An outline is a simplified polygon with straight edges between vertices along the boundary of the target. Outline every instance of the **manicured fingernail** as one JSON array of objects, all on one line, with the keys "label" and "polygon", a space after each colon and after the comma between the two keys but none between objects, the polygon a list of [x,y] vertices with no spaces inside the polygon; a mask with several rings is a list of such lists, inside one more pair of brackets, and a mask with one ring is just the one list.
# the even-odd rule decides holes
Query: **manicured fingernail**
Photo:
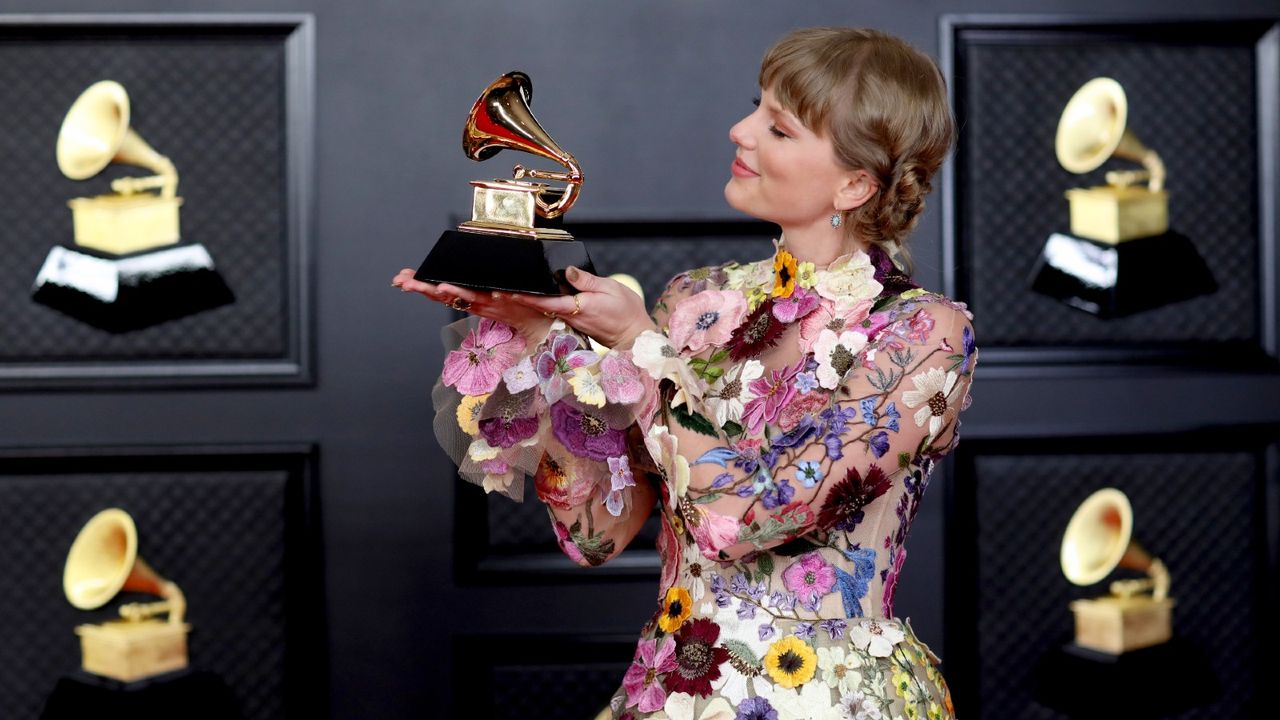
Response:
[{"label": "manicured fingernail", "polygon": [[580,274],[576,267],[571,266],[567,269],[566,274],[569,280],[577,282]]}]

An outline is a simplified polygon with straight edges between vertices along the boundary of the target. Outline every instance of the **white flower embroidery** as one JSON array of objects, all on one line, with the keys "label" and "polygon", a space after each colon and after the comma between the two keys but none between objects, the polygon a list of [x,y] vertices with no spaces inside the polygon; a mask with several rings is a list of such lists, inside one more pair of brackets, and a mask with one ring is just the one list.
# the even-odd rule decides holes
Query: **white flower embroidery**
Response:
[{"label": "white flower embroidery", "polygon": [[870,256],[864,252],[858,251],[839,258],[826,269],[817,272],[815,288],[819,295],[834,301],[841,300],[852,302],[877,298],[884,288],[875,278],[875,268],[871,263]]},{"label": "white flower embroidery", "polygon": [[915,422],[918,427],[923,425],[927,418],[929,422],[929,440],[937,435],[950,410],[951,396],[955,388],[958,376],[954,371],[944,371],[937,367],[933,367],[910,378],[917,389],[905,391],[902,396],[903,402],[910,408],[921,406],[914,415]]},{"label": "white flower embroidery", "polygon": [[823,680],[828,686],[838,689],[843,695],[851,692],[862,683],[862,675],[855,668],[861,667],[862,663],[861,658],[855,654],[846,654],[844,647],[821,647],[817,649],[818,669],[823,673]]},{"label": "white flower embroidery", "polygon": [[[723,698],[715,698],[703,709],[702,713],[695,716],[695,700],[692,695],[682,692],[677,692],[668,696],[663,710],[668,720],[734,720],[736,710]],[[653,715],[653,720],[659,720],[660,715]]]},{"label": "white flower embroidery", "polygon": [[652,458],[667,475],[668,489],[673,502],[687,494],[690,472],[688,459],[677,452],[678,438],[670,433],[666,425],[653,425],[644,441]]},{"label": "white flower embroidery", "polygon": [[722,426],[729,421],[739,422],[741,419],[745,404],[754,398],[754,394],[749,388],[750,382],[763,376],[764,366],[758,360],[750,359],[737,368],[736,374],[731,370],[725,374],[710,387],[704,399],[707,409],[714,414],[716,426]]},{"label": "white flower embroidery", "polygon": [[788,689],[772,685],[772,692],[766,696],[778,713],[779,720],[839,720],[840,716],[838,706],[833,706],[832,701],[831,689],[822,682],[810,681],[795,689]]},{"label": "white flower embroidery", "polygon": [[867,652],[876,657],[887,657],[892,653],[894,645],[904,639],[905,635],[902,630],[891,623],[864,619],[858,623],[851,626],[848,631],[851,642],[859,649]]},{"label": "white flower embroidery", "polygon": [[865,335],[852,331],[845,331],[838,334],[831,329],[823,329],[813,345],[814,358],[818,361],[817,377],[821,386],[827,389],[835,389],[841,384],[845,375],[853,366],[857,360],[858,355],[867,344],[868,340]]}]

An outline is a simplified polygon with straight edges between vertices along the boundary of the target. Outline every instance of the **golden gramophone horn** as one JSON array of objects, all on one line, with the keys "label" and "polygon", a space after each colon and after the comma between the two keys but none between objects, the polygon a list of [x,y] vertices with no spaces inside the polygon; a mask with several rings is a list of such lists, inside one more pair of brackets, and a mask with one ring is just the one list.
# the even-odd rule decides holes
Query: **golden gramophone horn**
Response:
[{"label": "golden gramophone horn", "polygon": [[523,72],[509,72],[491,83],[472,106],[463,133],[463,150],[469,158],[480,161],[488,159],[503,149],[515,149],[552,160],[566,167],[568,172],[552,172],[526,169],[520,165],[515,165],[515,179],[526,177],[555,180],[567,183],[564,188],[556,190],[548,189],[547,195],[559,195],[558,199],[549,204],[541,196],[536,199],[538,216],[553,218],[566,212],[576,201],[583,178],[581,170],[575,158],[556,144],[533,116],[530,107],[532,96],[531,80]]},{"label": "golden gramophone horn", "polygon": [[91,85],[74,102],[64,118],[57,141],[56,152],[58,166],[67,177],[80,180],[94,176],[111,163],[125,164],[145,167],[157,173],[157,178],[121,178],[112,183],[113,188],[120,192],[132,192],[150,187],[160,187],[163,197],[173,197],[176,191],[177,173],[171,161],[157,152],[130,127],[130,101],[124,87],[115,81],[105,80]]},{"label": "golden gramophone horn", "polygon": [[1166,597],[1169,585],[1169,575],[1162,562],[1143,549],[1132,537],[1133,514],[1132,507],[1126,495],[1116,488],[1104,488],[1090,495],[1078,508],[1069,522],[1063,537],[1060,554],[1061,567],[1067,578],[1076,585],[1090,585],[1101,581],[1117,568],[1127,568],[1148,574],[1151,580],[1143,582],[1119,581],[1111,586],[1116,594],[1131,594],[1145,586],[1153,589],[1153,599],[1160,600]]},{"label": "golden gramophone horn", "polygon": [[130,619],[138,619],[168,611],[170,622],[180,623],[185,610],[185,600],[177,586],[159,575],[137,554],[138,541],[136,526],[130,515],[121,509],[111,508],[100,512],[88,521],[78,534],[67,556],[63,581],[65,595],[74,607],[86,610],[101,607],[122,591],[142,592],[166,598],[166,602],[146,604],[131,604],[121,608],[121,615]]},{"label": "golden gramophone horn", "polygon": [[1081,87],[1070,99],[1060,117],[1055,140],[1056,155],[1062,166],[1071,172],[1082,173],[1092,171],[1113,156],[1141,163],[1146,169],[1145,173],[1123,172],[1108,175],[1108,183],[1114,179],[1126,181],[1112,184],[1126,184],[1146,176],[1149,181],[1149,189],[1154,192],[1162,189],[1165,177],[1165,167],[1157,154],[1143,145],[1131,131],[1126,129],[1128,108],[1127,97],[1121,85],[1111,78],[1099,77],[1091,80]]}]

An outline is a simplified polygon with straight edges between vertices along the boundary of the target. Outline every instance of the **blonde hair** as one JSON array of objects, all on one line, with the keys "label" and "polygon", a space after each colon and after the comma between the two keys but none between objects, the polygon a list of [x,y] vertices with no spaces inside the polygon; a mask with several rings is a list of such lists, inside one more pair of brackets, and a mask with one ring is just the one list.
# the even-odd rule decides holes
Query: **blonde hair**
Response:
[{"label": "blonde hair", "polygon": [[876,179],[879,189],[865,204],[843,213],[845,232],[884,248],[910,276],[914,267],[905,241],[918,223],[933,176],[952,148],[956,132],[954,116],[948,104],[945,81],[935,61],[896,36],[872,29],[819,27],[792,31],[777,42],[763,57],[759,79],[760,87],[770,89],[781,105],[816,134],[830,136],[838,163],[849,169],[863,169]]}]

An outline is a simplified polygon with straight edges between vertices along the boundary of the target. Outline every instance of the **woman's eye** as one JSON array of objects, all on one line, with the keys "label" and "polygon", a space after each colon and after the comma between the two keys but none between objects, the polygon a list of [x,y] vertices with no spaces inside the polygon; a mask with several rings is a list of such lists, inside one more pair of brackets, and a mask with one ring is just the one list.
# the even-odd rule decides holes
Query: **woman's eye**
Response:
[{"label": "woman's eye", "polygon": [[786,138],[790,136],[778,129],[776,125],[771,124],[769,127],[769,131],[775,136],[781,138]]}]

